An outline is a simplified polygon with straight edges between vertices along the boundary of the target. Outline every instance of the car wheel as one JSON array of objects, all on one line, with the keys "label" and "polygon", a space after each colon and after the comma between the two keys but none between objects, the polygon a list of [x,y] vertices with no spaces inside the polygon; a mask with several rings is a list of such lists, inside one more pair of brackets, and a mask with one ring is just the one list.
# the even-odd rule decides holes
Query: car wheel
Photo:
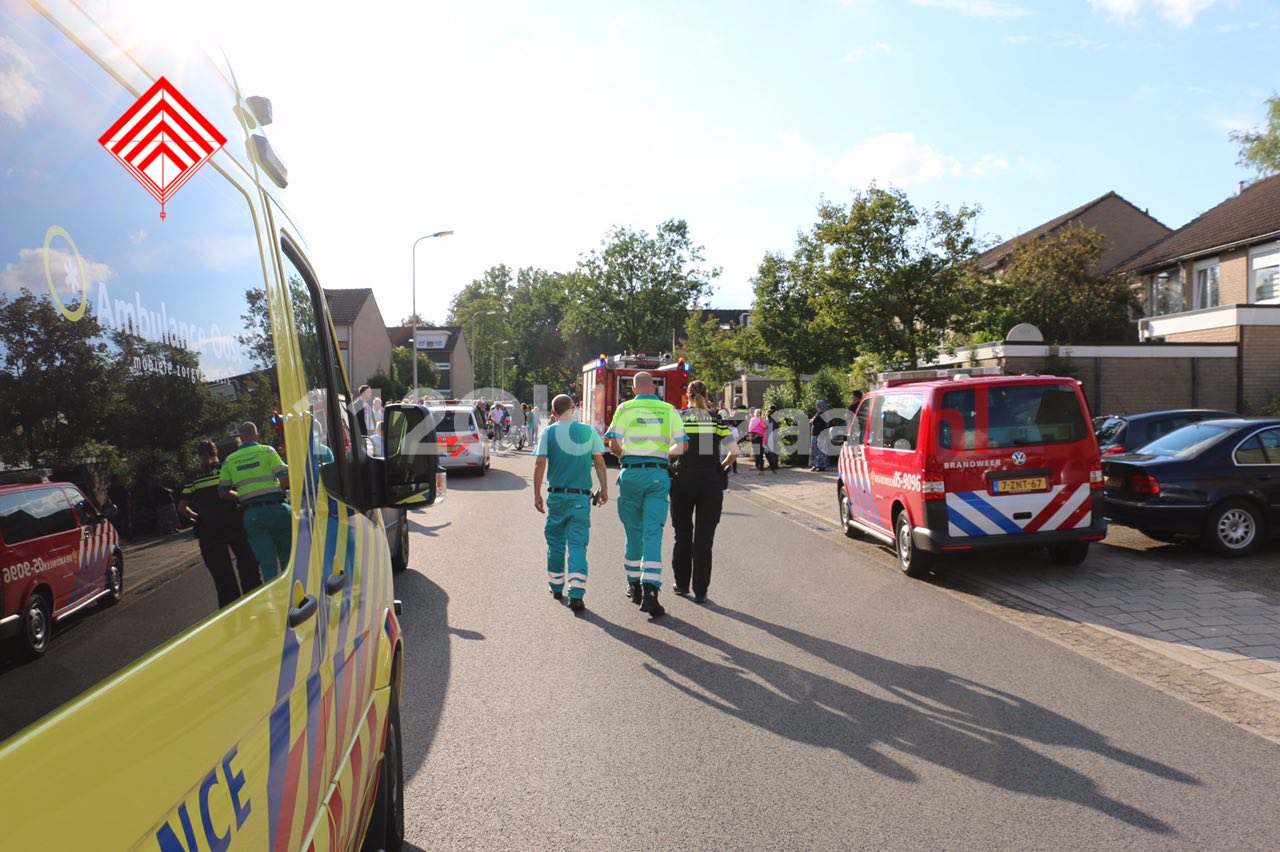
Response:
[{"label": "car wheel", "polygon": [[391,692],[385,735],[385,747],[372,816],[362,847],[365,852],[376,852],[381,849],[387,852],[400,852],[404,844],[404,821],[402,747],[397,692],[393,685]]},{"label": "car wheel", "polygon": [[846,536],[850,538],[859,538],[863,535],[860,529],[852,524],[851,508],[848,496],[843,486],[839,486],[838,491],[839,509],[841,525],[843,531]]},{"label": "car wheel", "polygon": [[397,527],[397,546],[392,555],[391,564],[394,573],[401,573],[408,568],[409,548],[408,513],[402,512]]},{"label": "car wheel", "polygon": [[1260,546],[1265,536],[1264,523],[1261,514],[1253,504],[1243,500],[1230,500],[1216,507],[1209,515],[1203,535],[1206,545],[1221,555],[1232,557],[1248,555]]},{"label": "car wheel", "polygon": [[1081,564],[1087,557],[1089,550],[1089,542],[1072,542],[1070,543],[1051,545],[1047,548],[1050,560],[1053,564],[1065,566],[1073,566]]},{"label": "car wheel", "polygon": [[122,598],[124,586],[122,558],[117,554],[112,557],[106,573],[106,586],[109,592],[105,597],[105,601],[108,606],[113,605]]},{"label": "car wheel", "polygon": [[903,573],[912,578],[921,578],[929,574],[929,564],[931,555],[921,551],[915,546],[912,534],[912,526],[906,510],[900,512],[896,520],[896,548],[899,565]]},{"label": "car wheel", "polygon": [[42,656],[48,649],[52,632],[51,608],[48,600],[43,594],[37,593],[32,595],[27,604],[23,618],[23,635],[28,653],[33,657]]}]

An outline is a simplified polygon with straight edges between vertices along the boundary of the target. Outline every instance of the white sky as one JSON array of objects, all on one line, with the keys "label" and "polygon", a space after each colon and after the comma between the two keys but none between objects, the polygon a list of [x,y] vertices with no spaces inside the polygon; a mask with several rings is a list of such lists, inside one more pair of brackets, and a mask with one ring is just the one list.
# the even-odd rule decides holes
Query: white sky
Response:
[{"label": "white sky", "polygon": [[1014,235],[1113,189],[1174,228],[1228,196],[1243,176],[1226,131],[1259,122],[1272,80],[1280,6],[1272,0],[816,0],[782,4],[760,0],[564,0],[321,5],[232,0],[214,21],[245,93],[271,97],[276,118],[268,134],[290,172],[288,207],[303,228],[325,287],[372,286],[389,324],[410,311],[410,244],[421,234],[452,228],[457,235],[418,247],[419,311],[430,320],[444,320],[450,295],[495,263],[567,270],[615,224],[651,229],[668,216],[685,218],[711,265],[724,267],[711,306],[744,308],[751,301],[749,280],[765,250],[790,250],[797,230],[810,226],[820,197],[841,201],[872,179],[905,187],[916,204],[981,204],[980,231],[992,237]]}]

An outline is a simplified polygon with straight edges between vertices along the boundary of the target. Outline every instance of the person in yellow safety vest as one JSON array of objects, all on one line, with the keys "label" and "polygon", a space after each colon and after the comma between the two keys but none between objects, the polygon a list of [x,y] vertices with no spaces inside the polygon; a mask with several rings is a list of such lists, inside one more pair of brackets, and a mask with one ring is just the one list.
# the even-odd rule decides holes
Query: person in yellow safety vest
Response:
[{"label": "person in yellow safety vest", "polygon": [[653,378],[648,372],[639,372],[634,377],[635,397],[620,404],[605,436],[622,469],[619,479],[618,513],[625,530],[624,562],[628,583],[627,596],[653,618],[666,612],[658,601],[662,571],[662,535],[667,516],[670,485],[669,458],[684,453],[687,441],[680,415],[674,407],[656,396]]},{"label": "person in yellow safety vest", "polygon": [[222,465],[219,483],[219,495],[223,500],[238,501],[243,510],[243,523],[250,545],[260,565],[263,582],[268,582],[285,571],[290,557],[292,533],[292,511],[287,501],[288,469],[274,448],[260,443],[258,430],[254,422],[246,421],[240,425],[241,447],[229,455]]}]

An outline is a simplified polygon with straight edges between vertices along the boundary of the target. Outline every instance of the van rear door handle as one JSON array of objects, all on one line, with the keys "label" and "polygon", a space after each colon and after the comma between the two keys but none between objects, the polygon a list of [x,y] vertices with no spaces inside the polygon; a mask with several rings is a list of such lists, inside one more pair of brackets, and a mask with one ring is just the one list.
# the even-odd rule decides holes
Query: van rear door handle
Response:
[{"label": "van rear door handle", "polygon": [[290,627],[294,629],[316,614],[318,607],[318,600],[312,595],[307,595],[299,605],[289,610],[288,621]]},{"label": "van rear door handle", "polygon": [[325,580],[325,590],[327,595],[332,596],[340,592],[347,585],[349,575],[345,570],[341,573],[332,575]]}]

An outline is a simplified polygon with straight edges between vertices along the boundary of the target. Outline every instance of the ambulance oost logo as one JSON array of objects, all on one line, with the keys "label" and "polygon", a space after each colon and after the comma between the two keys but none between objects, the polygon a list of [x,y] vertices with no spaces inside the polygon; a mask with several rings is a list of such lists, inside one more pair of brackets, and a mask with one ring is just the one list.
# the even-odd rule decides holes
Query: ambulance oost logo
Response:
[{"label": "ambulance oost logo", "polygon": [[98,139],[101,145],[118,160],[161,205],[160,219],[165,219],[164,205],[227,140],[166,78],[162,77]]}]

